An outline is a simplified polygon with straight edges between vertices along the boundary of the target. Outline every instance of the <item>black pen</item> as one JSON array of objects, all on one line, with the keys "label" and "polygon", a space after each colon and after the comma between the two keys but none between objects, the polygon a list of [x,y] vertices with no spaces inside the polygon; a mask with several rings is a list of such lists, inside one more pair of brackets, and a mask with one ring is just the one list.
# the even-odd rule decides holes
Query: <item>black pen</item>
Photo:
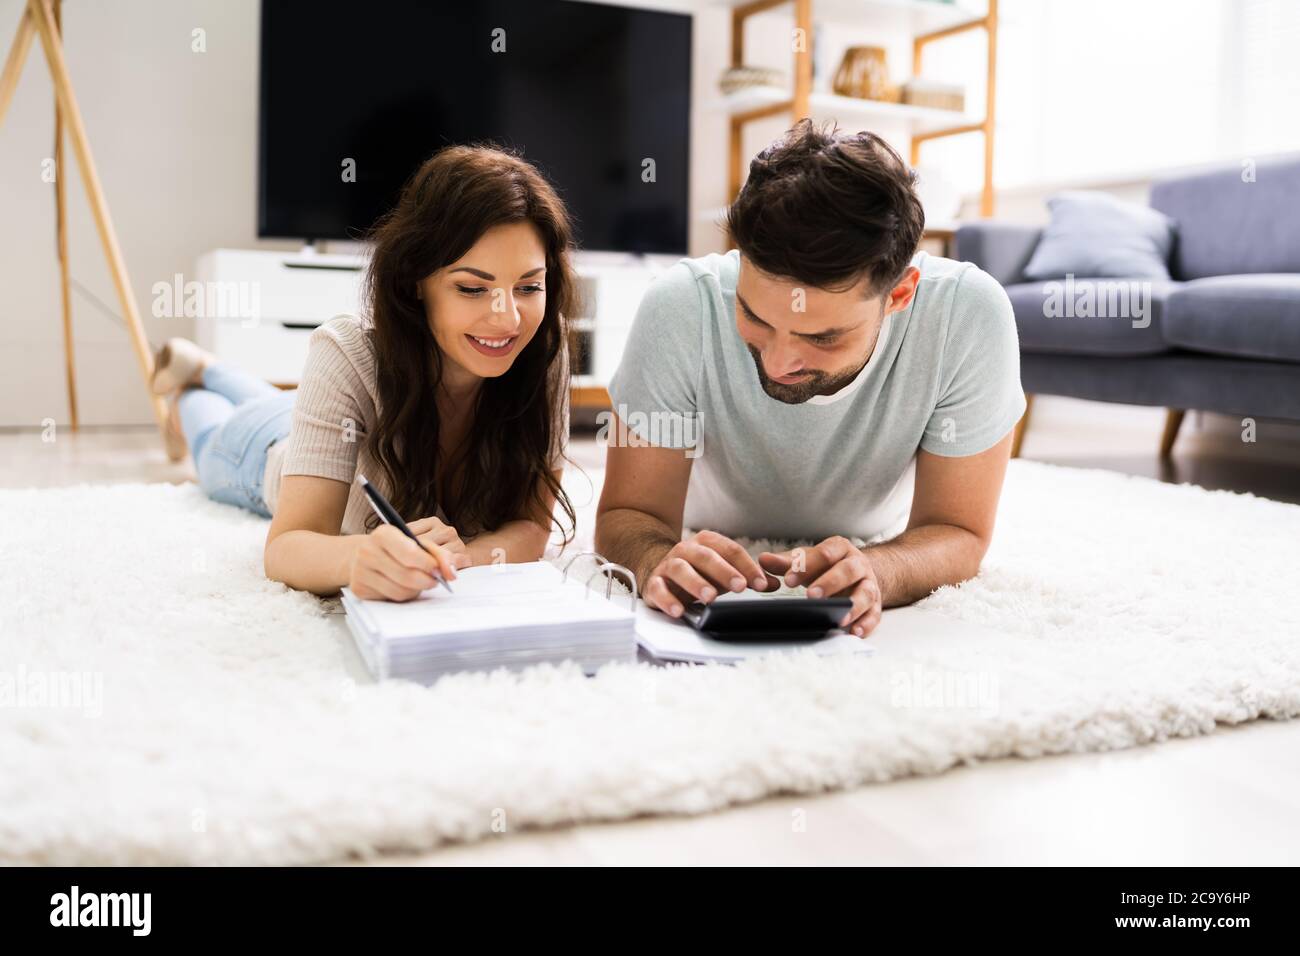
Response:
[{"label": "black pen", "polygon": [[[357,480],[361,485],[373,510],[384,523],[396,527],[401,531],[432,557],[432,553],[419,541],[418,537],[414,534],[379,490],[372,485],[363,475],[358,474]],[[448,593],[454,593],[449,584],[439,569],[435,567],[433,574],[440,583],[447,589]]]}]

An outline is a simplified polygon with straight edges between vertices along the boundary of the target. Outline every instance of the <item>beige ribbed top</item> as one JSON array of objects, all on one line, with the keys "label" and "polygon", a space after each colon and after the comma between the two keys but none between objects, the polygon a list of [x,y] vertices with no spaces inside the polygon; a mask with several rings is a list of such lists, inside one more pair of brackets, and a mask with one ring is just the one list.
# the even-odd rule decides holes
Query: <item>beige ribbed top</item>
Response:
[{"label": "beige ribbed top", "polygon": [[[377,406],[375,358],[368,331],[353,316],[340,316],[317,328],[310,338],[308,355],[295,402],[290,436],[270,447],[264,474],[263,497],[269,511],[274,513],[283,475],[305,475],[327,478],[351,484],[340,534],[366,534],[366,519],[372,512],[355,476],[361,472],[390,500],[393,492],[383,471],[366,447],[368,436],[377,423]],[[569,399],[567,387],[563,395],[562,427],[557,430],[553,468],[562,468],[569,421]],[[567,368],[567,349],[556,364],[561,375]],[[425,516],[402,515],[409,522]],[[447,521],[440,507],[437,518]]]}]

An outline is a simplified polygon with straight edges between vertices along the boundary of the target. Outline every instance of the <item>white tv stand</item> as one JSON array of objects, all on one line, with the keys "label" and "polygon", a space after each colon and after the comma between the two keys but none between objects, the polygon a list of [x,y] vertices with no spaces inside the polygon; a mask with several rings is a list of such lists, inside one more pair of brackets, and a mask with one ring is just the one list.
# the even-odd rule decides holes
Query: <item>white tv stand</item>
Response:
[{"label": "white tv stand", "polygon": [[225,308],[197,317],[197,342],[223,359],[279,386],[295,386],[299,381],[312,331],[335,316],[358,313],[361,282],[368,257],[356,254],[324,254],[313,251],[291,252],[219,249],[204,254],[197,262],[196,275],[204,289],[223,287],[233,290],[226,302],[236,301],[234,291],[244,282],[242,303],[256,303],[253,316],[238,308]]},{"label": "white tv stand", "polygon": [[[283,388],[298,384],[312,330],[339,314],[361,314],[361,285],[368,262],[367,252],[322,253],[310,248],[293,252],[217,249],[200,256],[195,275],[205,290],[228,289],[227,303],[256,304],[256,309],[229,307],[203,311],[197,318],[198,343],[224,359]],[[677,260],[672,256],[633,257],[619,254],[587,253],[574,257],[579,280],[580,306],[570,320],[574,406],[608,406],[607,385],[618,365],[639,302],[654,278]]]}]

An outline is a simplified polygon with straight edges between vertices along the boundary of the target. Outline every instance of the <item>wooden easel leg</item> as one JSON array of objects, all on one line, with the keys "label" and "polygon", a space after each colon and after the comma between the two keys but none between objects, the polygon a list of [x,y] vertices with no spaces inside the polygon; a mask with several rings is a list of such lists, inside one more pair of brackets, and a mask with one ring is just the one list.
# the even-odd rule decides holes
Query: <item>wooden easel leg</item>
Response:
[{"label": "wooden easel leg", "polygon": [[[35,25],[47,59],[59,104],[66,119],[79,166],[126,322],[128,331],[147,392],[153,369],[153,356],[146,337],[91,152],[83,121],[77,104],[50,6],[50,0],[28,0],[28,12]],[[150,401],[161,436],[166,428],[167,412],[163,398],[150,394]]]},{"label": "wooden easel leg", "polygon": [[[56,231],[60,276],[66,378],[71,429],[75,432],[79,430],[79,418],[76,387],[69,272],[66,223],[66,187],[63,172],[63,133],[62,112],[56,95],[55,106],[55,146],[54,150],[56,199]],[[55,26],[61,38],[61,0],[55,0],[53,9]]]},{"label": "wooden easel leg", "polygon": [[0,122],[2,122],[15,90],[28,52],[35,34],[34,22],[29,12],[24,9],[0,78]]}]

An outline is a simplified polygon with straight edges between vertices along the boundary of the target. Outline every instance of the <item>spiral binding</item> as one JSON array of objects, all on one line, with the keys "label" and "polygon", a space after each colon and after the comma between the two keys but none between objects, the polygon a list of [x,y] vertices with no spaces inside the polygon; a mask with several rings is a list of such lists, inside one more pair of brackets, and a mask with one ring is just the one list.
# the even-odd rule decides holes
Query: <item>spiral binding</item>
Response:
[{"label": "spiral binding", "polygon": [[609,561],[596,551],[583,551],[573,555],[562,569],[562,580],[567,581],[569,570],[575,561],[580,558],[589,556],[597,559],[598,565],[584,584],[584,593],[589,595],[591,580],[599,574],[606,574],[606,599],[612,599],[613,574],[625,578],[630,592],[630,606],[635,612],[638,593],[635,575],[631,570],[622,565]]}]

